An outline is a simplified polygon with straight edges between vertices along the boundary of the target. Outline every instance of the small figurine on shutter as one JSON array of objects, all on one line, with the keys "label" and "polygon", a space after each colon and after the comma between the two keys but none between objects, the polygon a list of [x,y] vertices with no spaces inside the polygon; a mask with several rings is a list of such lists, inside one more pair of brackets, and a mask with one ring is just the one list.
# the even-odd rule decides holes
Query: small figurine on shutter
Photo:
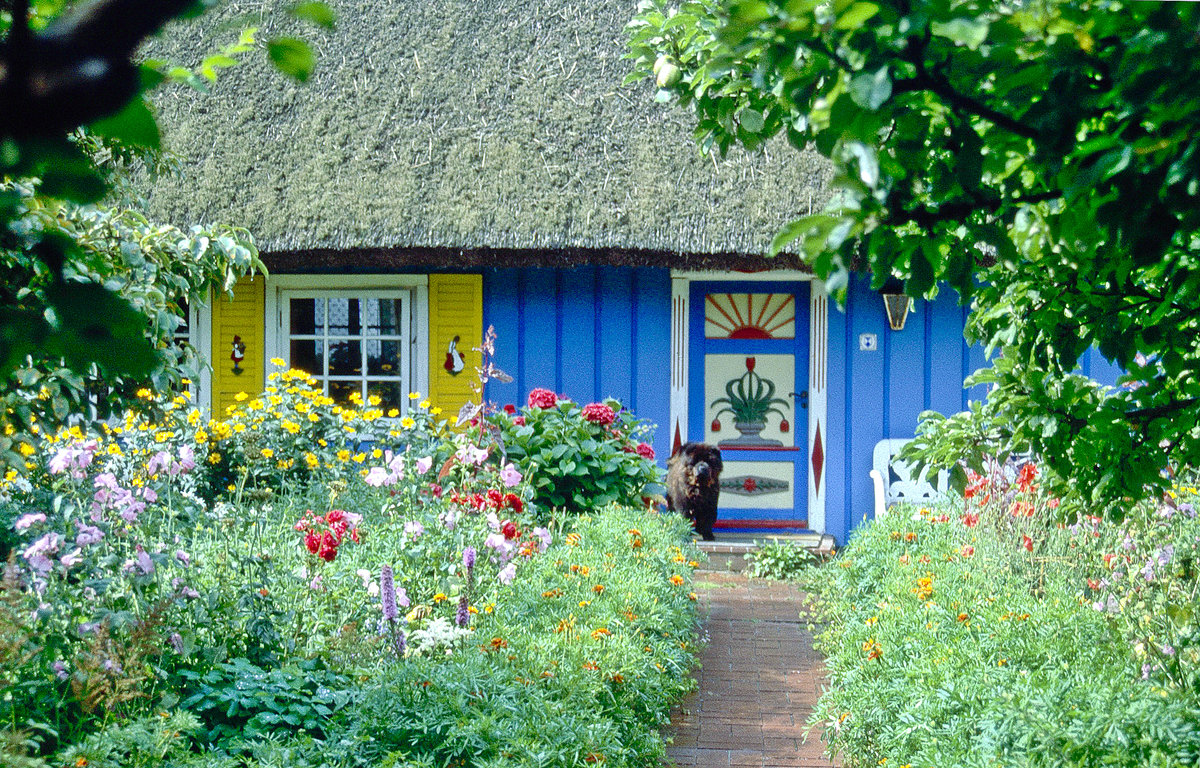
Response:
[{"label": "small figurine on shutter", "polygon": [[465,362],[461,354],[457,350],[457,345],[460,338],[457,334],[449,344],[444,363],[444,368],[450,375],[455,376],[462,372],[465,367]]},{"label": "small figurine on shutter", "polygon": [[244,372],[240,365],[245,356],[246,347],[239,335],[235,335],[232,344],[232,351],[230,357],[233,363],[232,371],[235,375],[239,375]]}]

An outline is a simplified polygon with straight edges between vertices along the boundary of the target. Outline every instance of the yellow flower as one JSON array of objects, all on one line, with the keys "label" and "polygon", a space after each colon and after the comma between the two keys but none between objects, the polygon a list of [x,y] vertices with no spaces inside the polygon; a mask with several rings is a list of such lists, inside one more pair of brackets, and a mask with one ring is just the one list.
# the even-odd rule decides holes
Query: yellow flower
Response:
[{"label": "yellow flower", "polygon": [[149,399],[153,397],[153,394],[150,389],[146,388],[141,388],[136,391],[136,397],[144,399]]},{"label": "yellow flower", "polygon": [[274,453],[273,449],[269,448],[262,448],[261,453],[262,457],[269,459],[273,457]]},{"label": "yellow flower", "polygon": [[286,420],[281,422],[281,427],[286,431],[295,436],[300,430],[300,426],[292,421]]},{"label": "yellow flower", "polygon": [[304,456],[304,460],[310,469],[315,469],[319,464],[319,459],[315,454],[311,452],[307,452]]},{"label": "yellow flower", "polygon": [[208,460],[209,464],[218,464],[222,458],[221,454],[217,452],[214,452],[209,455]]},{"label": "yellow flower", "polygon": [[392,408],[387,411],[387,416],[390,418],[394,418],[398,416],[400,412],[397,408]]},{"label": "yellow flower", "polygon": [[381,402],[381,398],[376,395],[369,395],[367,401],[368,405],[373,406],[378,406]]},{"label": "yellow flower", "polygon": [[591,605],[590,601],[586,600],[583,600],[578,603],[578,606],[582,608]]},{"label": "yellow flower", "polygon": [[436,416],[442,413],[443,408],[439,407],[434,407],[429,411],[431,415]]},{"label": "yellow flower", "polygon": [[240,402],[247,400],[249,396],[246,392],[242,391],[244,392],[238,392],[235,396],[235,401]]},{"label": "yellow flower", "polygon": [[282,358],[274,357],[269,360],[271,364],[281,368],[286,366],[286,362]]},{"label": "yellow flower", "polygon": [[350,459],[350,453],[348,449],[342,449],[337,452],[336,456],[340,461],[345,462]]},{"label": "yellow flower", "polygon": [[401,426],[406,429],[410,429],[415,426],[415,422],[411,417],[406,416],[400,420]]},{"label": "yellow flower", "polygon": [[371,457],[374,459],[380,459],[383,455],[383,451],[378,448],[374,448],[371,452]]},{"label": "yellow flower", "polygon": [[440,592],[433,595],[433,603],[439,603],[447,601],[447,597],[444,593]]},{"label": "yellow flower", "polygon": [[31,445],[27,443],[22,442],[19,446],[19,452],[23,457],[27,457],[31,456],[36,453],[36,449]]},{"label": "yellow flower", "polygon": [[493,613],[495,609],[495,605],[492,603],[487,603],[484,607],[484,612],[488,614]]},{"label": "yellow flower", "polygon": [[427,398],[419,403],[419,407],[423,409],[428,409],[431,404]]},{"label": "yellow flower", "polygon": [[357,463],[363,463],[366,458],[366,454],[361,452],[352,456],[352,460]]},{"label": "yellow flower", "polygon": [[423,396],[418,392],[410,392],[407,397],[411,400],[419,400]]}]

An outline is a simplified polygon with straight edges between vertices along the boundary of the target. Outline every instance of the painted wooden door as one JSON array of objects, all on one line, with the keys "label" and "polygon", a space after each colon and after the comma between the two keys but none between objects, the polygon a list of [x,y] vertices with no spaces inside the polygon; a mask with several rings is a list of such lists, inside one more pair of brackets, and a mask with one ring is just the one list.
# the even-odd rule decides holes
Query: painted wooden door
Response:
[{"label": "painted wooden door", "polygon": [[723,466],[717,530],[783,533],[807,529],[809,283],[803,282],[692,282],[690,291],[688,419],[690,440],[715,444],[722,450]]}]

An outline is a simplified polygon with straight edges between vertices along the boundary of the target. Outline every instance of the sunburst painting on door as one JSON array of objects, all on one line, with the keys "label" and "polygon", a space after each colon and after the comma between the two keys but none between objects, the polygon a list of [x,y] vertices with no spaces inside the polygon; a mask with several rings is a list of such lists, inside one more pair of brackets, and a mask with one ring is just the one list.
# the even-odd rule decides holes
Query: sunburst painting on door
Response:
[{"label": "sunburst painting on door", "polygon": [[717,529],[760,532],[789,531],[807,528],[806,510],[808,285],[804,283],[693,283],[691,290],[689,420],[691,437],[720,447],[724,462]]}]

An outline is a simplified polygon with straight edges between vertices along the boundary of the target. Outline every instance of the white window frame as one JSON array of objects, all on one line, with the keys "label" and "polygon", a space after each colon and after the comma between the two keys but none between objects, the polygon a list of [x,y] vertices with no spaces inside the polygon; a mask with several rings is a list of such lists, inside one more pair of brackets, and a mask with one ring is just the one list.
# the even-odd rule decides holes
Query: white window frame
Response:
[{"label": "white window frame", "polygon": [[[424,393],[428,391],[429,369],[428,342],[428,277],[424,275],[285,275],[269,277],[266,293],[266,359],[279,358],[290,363],[289,324],[290,298],[406,298],[408,310],[403,321],[403,335],[408,338],[405,349],[408,368],[406,372],[408,385],[413,390]],[[409,404],[404,397],[399,407],[405,412]]]}]

